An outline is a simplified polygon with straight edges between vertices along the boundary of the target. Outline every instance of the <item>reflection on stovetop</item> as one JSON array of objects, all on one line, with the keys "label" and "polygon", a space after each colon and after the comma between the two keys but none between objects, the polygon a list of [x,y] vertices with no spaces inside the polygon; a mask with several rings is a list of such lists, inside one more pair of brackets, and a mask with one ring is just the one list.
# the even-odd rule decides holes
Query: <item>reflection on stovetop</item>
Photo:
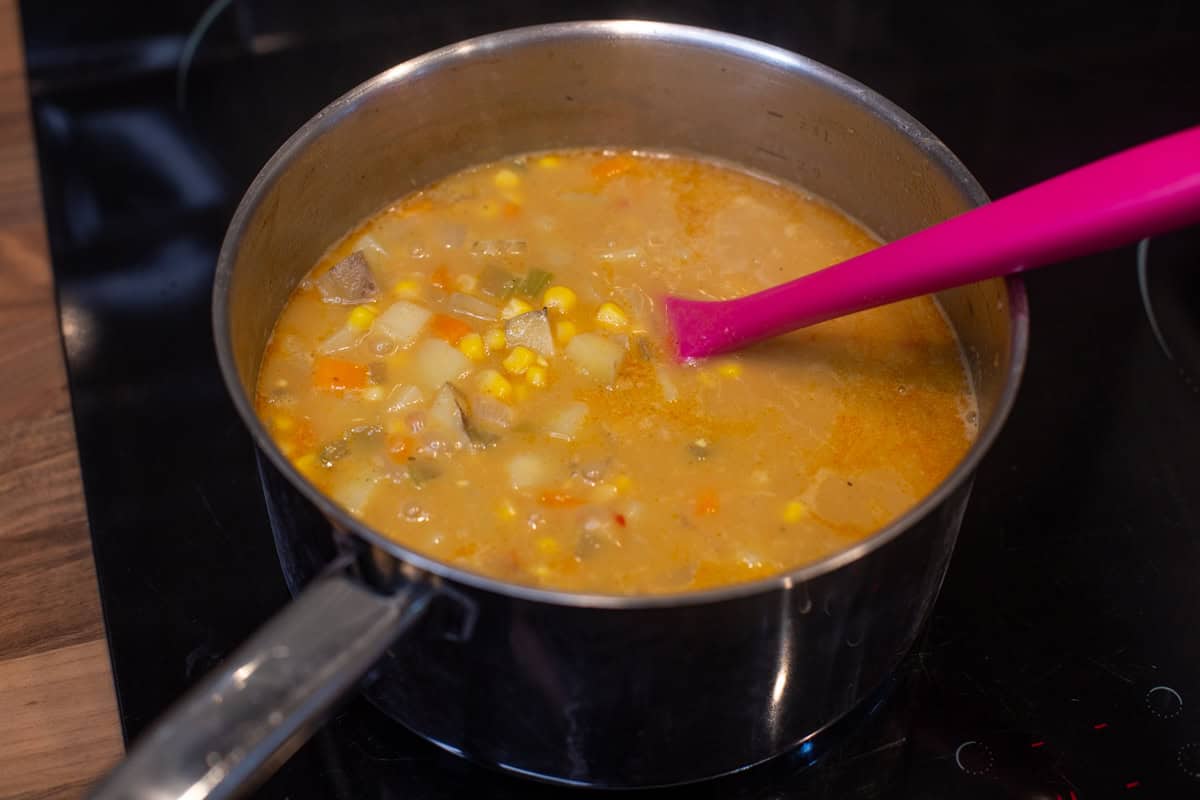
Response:
[{"label": "reflection on stovetop", "polygon": [[[1001,0],[915,9],[897,2],[782,3],[518,2],[492,7],[459,0],[416,6],[373,0],[327,4],[258,0],[156,3],[24,3],[22,9],[47,214],[93,540],[124,728],[132,736],[287,599],[258,485],[253,452],[218,379],[209,326],[209,292],[216,251],[232,208],[255,172],[287,135],[338,93],[400,60],[466,36],[554,19],[633,16],[702,24],[760,38],[817,58],[862,80],[912,111],[956,151],[990,191],[999,195],[1108,152],[1200,121],[1193,99],[1200,95],[1200,4],[1154,0],[1111,10],[1063,0],[1017,10]],[[1200,499],[1200,398],[1190,386],[1185,343],[1164,355],[1143,305],[1133,247],[1030,276],[1033,340],[1026,381],[1012,419],[981,470],[949,575],[925,637],[869,714],[775,762],[720,781],[660,793],[663,797],[784,798],[1191,796],[1200,790]],[[482,770],[419,740],[357,698],[258,792],[264,798],[436,798],[475,793],[504,798],[571,794]],[[1200,238],[1193,233],[1150,245],[1149,291],[1161,329],[1196,324],[1200,311],[1152,260],[1169,254],[1174,264],[1200,264]]]}]

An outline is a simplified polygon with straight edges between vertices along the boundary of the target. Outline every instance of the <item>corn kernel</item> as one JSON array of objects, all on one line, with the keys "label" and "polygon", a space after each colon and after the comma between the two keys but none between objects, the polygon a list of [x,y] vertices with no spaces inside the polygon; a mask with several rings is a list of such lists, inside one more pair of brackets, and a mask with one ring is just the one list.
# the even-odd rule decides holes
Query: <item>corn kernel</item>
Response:
[{"label": "corn kernel", "polygon": [[590,493],[590,501],[594,503],[600,504],[612,501],[618,496],[618,490],[616,486],[612,484],[602,483],[594,487]]},{"label": "corn kernel", "polygon": [[421,286],[416,280],[410,279],[405,279],[396,283],[392,290],[393,294],[398,297],[411,299],[419,297],[421,293]]},{"label": "corn kernel", "polygon": [[310,452],[293,460],[293,465],[302,475],[310,480],[314,480],[320,473],[321,467],[319,459],[315,453]]},{"label": "corn kernel", "polygon": [[372,307],[368,305],[359,305],[352,310],[347,321],[348,326],[359,331],[364,331],[370,327],[378,312]]},{"label": "corn kernel", "polygon": [[513,394],[513,386],[505,377],[496,370],[488,369],[480,372],[478,378],[480,390],[498,399],[505,400]]},{"label": "corn kernel", "polygon": [[363,399],[369,402],[379,402],[383,400],[385,396],[385,390],[380,386],[370,386],[362,392]]},{"label": "corn kernel", "polygon": [[615,478],[613,482],[618,491],[623,494],[627,493],[632,489],[633,483],[632,479],[626,474],[620,474]]},{"label": "corn kernel", "polygon": [[512,297],[501,310],[501,318],[507,320],[528,312],[534,309],[528,302],[516,297]]},{"label": "corn kernel", "polygon": [[783,521],[788,524],[793,524],[798,522],[808,515],[808,509],[806,505],[799,500],[791,500],[785,505],[783,513]]},{"label": "corn kernel", "polygon": [[485,332],[485,343],[488,353],[503,351],[506,347],[506,338],[505,331],[501,328],[492,328]]},{"label": "corn kernel", "polygon": [[391,435],[411,433],[408,423],[402,418],[398,416],[391,416],[386,419],[384,427],[385,433]]},{"label": "corn kernel", "polygon": [[557,321],[554,329],[556,341],[561,345],[566,345],[575,336],[578,331],[575,323],[568,320]]},{"label": "corn kernel", "polygon": [[557,156],[551,155],[546,155],[537,159],[536,163],[540,167],[548,169],[553,169],[561,165],[561,160]]},{"label": "corn kernel", "polygon": [[483,339],[478,333],[471,332],[465,335],[460,339],[457,345],[458,349],[471,360],[476,361],[480,361],[486,356],[486,352]]},{"label": "corn kernel", "polygon": [[530,349],[524,346],[517,346],[503,359],[502,364],[505,370],[514,375],[519,375],[523,374],[535,364],[536,358],[536,353]]},{"label": "corn kernel", "polygon": [[478,284],[478,279],[473,275],[464,273],[455,276],[453,280],[456,288],[460,291],[469,294],[474,292],[477,288]]},{"label": "corn kernel", "polygon": [[524,403],[528,398],[530,393],[529,387],[524,383],[518,383],[513,387],[515,403]]},{"label": "corn kernel", "polygon": [[545,368],[549,368],[549,361],[542,355],[538,354],[536,360],[537,365]]},{"label": "corn kernel", "polygon": [[532,566],[531,570],[537,577],[542,578],[548,577],[551,573],[551,569],[547,565],[538,563]]},{"label": "corn kernel", "polygon": [[493,178],[494,183],[498,188],[505,189],[513,189],[520,185],[522,179],[515,171],[505,168],[498,171]]},{"label": "corn kernel", "polygon": [[545,367],[535,364],[527,369],[525,376],[526,381],[532,386],[539,388],[545,387],[548,382],[548,372]]},{"label": "corn kernel", "polygon": [[517,514],[517,509],[511,500],[506,498],[500,501],[497,508],[497,515],[501,520],[510,521],[516,518]]},{"label": "corn kernel", "polygon": [[550,556],[557,554],[561,548],[560,544],[556,539],[547,536],[539,538],[535,543],[535,547],[538,552],[543,555]]},{"label": "corn kernel", "polygon": [[290,431],[295,428],[295,421],[290,415],[280,413],[273,416],[273,422],[276,430],[282,433]]},{"label": "corn kernel", "polygon": [[563,286],[552,286],[547,289],[543,296],[543,306],[564,315],[573,310],[577,303],[577,295],[570,289]]},{"label": "corn kernel", "polygon": [[629,321],[627,316],[623,310],[613,302],[604,302],[598,309],[596,313],[596,321],[601,325],[615,331],[623,330],[628,327]]},{"label": "corn kernel", "polygon": [[740,363],[734,362],[724,362],[717,367],[718,374],[726,378],[737,378],[741,376],[742,372],[742,367]]}]

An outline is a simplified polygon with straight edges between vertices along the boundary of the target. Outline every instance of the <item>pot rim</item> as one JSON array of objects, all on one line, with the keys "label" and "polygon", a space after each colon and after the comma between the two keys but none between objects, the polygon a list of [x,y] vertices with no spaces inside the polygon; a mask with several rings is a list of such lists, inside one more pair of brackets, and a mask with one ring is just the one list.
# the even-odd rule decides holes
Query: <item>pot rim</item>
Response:
[{"label": "pot rim", "polygon": [[300,474],[275,444],[256,413],[252,400],[241,384],[232,348],[228,296],[238,248],[253,214],[273,184],[303,149],[357,110],[366,97],[384,88],[486,53],[538,42],[583,38],[642,39],[720,51],[811,76],[847,96],[905,134],[938,167],[949,173],[975,203],[987,203],[988,197],[971,173],[938,138],[894,103],[842,73],[793,52],[749,38],[695,26],[636,20],[602,20],[544,24],[507,30],[460,41],[399,64],[358,85],[319,111],[278,149],[250,184],[231,219],[218,256],[213,292],[214,335],[221,374],[235,406],[258,447],[291,483],[335,525],[353,533],[398,559],[437,576],[481,590],[533,602],[617,610],[698,605],[728,600],[797,585],[845,566],[884,546],[930,513],[970,477],[997,436],[1013,407],[1025,366],[1029,332],[1028,301],[1020,278],[1006,278],[1011,324],[1011,363],[995,411],[959,464],[931,493],[886,527],[818,561],[752,581],[708,589],[653,595],[626,595],[561,591],[505,582],[437,560],[392,541],[344,511]]}]

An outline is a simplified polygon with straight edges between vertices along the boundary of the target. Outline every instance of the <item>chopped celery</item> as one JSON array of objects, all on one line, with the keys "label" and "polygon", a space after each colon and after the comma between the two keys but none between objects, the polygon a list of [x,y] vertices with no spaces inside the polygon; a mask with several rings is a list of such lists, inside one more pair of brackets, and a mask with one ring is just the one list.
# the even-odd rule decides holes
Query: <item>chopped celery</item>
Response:
[{"label": "chopped celery", "polygon": [[548,286],[553,278],[553,274],[547,271],[537,268],[530,270],[517,288],[518,293],[529,298],[538,298]]}]

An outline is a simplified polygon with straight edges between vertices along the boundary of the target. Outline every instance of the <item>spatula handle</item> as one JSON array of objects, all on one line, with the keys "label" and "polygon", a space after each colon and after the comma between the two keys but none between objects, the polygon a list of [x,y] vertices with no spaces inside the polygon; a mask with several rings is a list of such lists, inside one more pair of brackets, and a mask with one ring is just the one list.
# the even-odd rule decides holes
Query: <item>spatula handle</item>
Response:
[{"label": "spatula handle", "polygon": [[678,335],[683,357],[713,354],[859,310],[1033,268],[1109,248],[1200,220],[1200,125],[1096,161],[819,272],[728,303],[704,304],[685,309],[673,298],[667,302],[673,328],[680,334],[676,313],[686,314],[685,325],[698,325],[705,315],[703,336]]}]

